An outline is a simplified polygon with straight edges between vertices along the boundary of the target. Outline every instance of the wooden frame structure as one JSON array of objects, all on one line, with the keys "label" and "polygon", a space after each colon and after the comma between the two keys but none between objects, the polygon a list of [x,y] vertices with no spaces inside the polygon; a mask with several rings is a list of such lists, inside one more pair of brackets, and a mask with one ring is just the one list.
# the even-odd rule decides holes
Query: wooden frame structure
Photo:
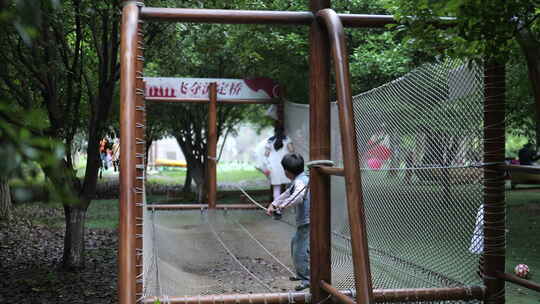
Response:
[{"label": "wooden frame structure", "polygon": [[[373,290],[370,270],[359,164],[356,154],[357,142],[353,124],[352,99],[347,51],[343,27],[382,27],[395,21],[392,16],[356,15],[338,14],[332,10],[330,0],[309,0],[310,11],[302,12],[201,9],[153,8],[145,7],[143,1],[124,1],[122,21],[121,60],[121,147],[123,153],[123,165],[121,169],[119,275],[119,302],[123,304],[141,302],[149,303],[154,299],[142,299],[142,215],[144,183],[144,138],[145,114],[143,75],[143,34],[139,26],[145,20],[180,22],[194,22],[240,24],[274,24],[298,26],[308,26],[310,42],[309,56],[310,120],[318,123],[310,125],[310,160],[330,160],[330,107],[329,98],[330,64],[332,59],[336,76],[341,136],[344,156],[344,168],[333,169],[321,167],[311,169],[312,198],[311,205],[311,231],[311,294],[295,293],[294,301],[318,303],[333,295],[336,300],[345,303],[355,303],[350,292],[339,291],[331,286],[330,205],[330,175],[345,177],[354,271],[356,302],[364,304],[385,301],[400,301],[470,299],[482,299],[490,303],[504,303],[504,282],[501,274],[504,270],[504,232],[504,187],[501,166],[504,161],[504,85],[501,92],[500,84],[504,82],[504,66],[492,65],[486,71],[485,78],[486,88],[485,135],[485,161],[490,165],[486,168],[485,221],[485,287],[439,288],[392,290]],[[172,303],[286,303],[283,294],[269,295],[242,295],[201,298],[193,300],[179,298]],[[214,97],[210,104],[212,110],[216,105]],[[200,99],[191,102],[208,102]]]}]

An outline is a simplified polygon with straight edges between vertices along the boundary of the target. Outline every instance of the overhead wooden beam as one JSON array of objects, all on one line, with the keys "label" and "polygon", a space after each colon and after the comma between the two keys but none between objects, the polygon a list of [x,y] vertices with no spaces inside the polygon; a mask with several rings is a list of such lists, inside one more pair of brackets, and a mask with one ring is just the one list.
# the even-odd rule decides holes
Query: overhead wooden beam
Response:
[{"label": "overhead wooden beam", "polygon": [[[252,24],[297,25],[304,25],[308,26],[312,24],[316,12],[298,11],[275,11],[253,10],[200,9],[174,8],[142,7],[141,12],[141,18],[144,19],[172,22],[214,23],[219,24]],[[345,27],[366,28],[384,28],[386,25],[398,23],[393,15],[346,14],[337,14]],[[444,28],[453,26],[454,18],[442,17],[433,25]]]},{"label": "overhead wooden beam", "polygon": [[211,23],[232,24],[267,24],[290,25],[309,25],[314,18],[312,13],[308,12],[278,11],[231,10],[219,9],[196,9],[174,8],[166,8],[144,7],[141,11],[141,18],[145,19],[166,21],[183,22]]}]

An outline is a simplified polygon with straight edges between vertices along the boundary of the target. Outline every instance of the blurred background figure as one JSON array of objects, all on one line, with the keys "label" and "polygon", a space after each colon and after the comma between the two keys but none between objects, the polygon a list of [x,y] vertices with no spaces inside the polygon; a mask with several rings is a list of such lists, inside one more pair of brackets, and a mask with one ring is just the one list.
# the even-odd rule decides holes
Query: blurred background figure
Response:
[{"label": "blurred background figure", "polygon": [[265,148],[265,164],[262,169],[263,173],[268,177],[273,190],[273,199],[275,200],[281,193],[281,185],[290,183],[290,180],[285,175],[285,173],[281,163],[283,156],[294,151],[293,142],[285,135],[283,126],[276,126],[274,129],[274,135],[268,139]]},{"label": "blurred background figure", "polygon": [[519,160],[520,165],[533,165],[536,160],[540,159],[540,155],[534,150],[531,143],[528,143],[523,146],[523,148],[519,150],[518,154]]}]

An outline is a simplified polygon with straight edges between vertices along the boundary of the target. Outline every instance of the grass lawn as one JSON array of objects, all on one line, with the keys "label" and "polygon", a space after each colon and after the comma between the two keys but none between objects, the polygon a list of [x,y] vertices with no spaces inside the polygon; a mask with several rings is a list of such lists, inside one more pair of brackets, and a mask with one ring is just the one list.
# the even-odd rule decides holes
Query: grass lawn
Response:
[{"label": "grass lawn", "polygon": [[[265,176],[260,172],[253,169],[237,168],[239,169],[223,169],[218,166],[217,179],[218,183],[232,183],[249,180],[266,180]],[[178,184],[183,185],[185,179],[186,173],[186,169],[170,169],[168,170],[164,170],[153,174],[149,174],[148,178],[148,182],[152,183],[163,184]]]},{"label": "grass lawn", "polygon": [[[118,199],[104,199],[102,200],[94,200],[91,204],[87,212],[86,221],[86,228],[91,229],[115,229],[118,227],[119,217]],[[44,205],[39,203],[30,204],[26,203],[17,208],[22,208],[29,209],[25,212],[33,212],[32,210],[47,208],[52,212],[35,212],[34,214],[33,221],[39,224],[47,225],[51,227],[64,227],[65,223],[63,211],[63,207],[58,204],[48,204]]]},{"label": "grass lawn", "polygon": [[118,228],[119,215],[118,200],[116,199],[109,199],[107,200],[97,200],[92,203],[89,208],[87,216],[86,223],[87,228]]},{"label": "grass lawn", "polygon": [[[531,279],[536,282],[540,282],[540,190],[507,191],[507,225],[508,223],[506,271],[512,273],[515,266],[520,263],[527,264],[531,270]],[[507,294],[508,303],[519,304],[540,303],[540,292],[533,291],[508,283]]]},{"label": "grass lawn", "polygon": [[[264,178],[264,175],[257,171],[253,170],[241,169],[236,170],[218,171],[218,181],[227,182],[237,182],[245,180],[254,179],[259,179]],[[163,171],[159,173],[159,175],[171,178],[178,179],[183,181],[185,179],[186,171],[184,170],[172,170],[168,171]]]}]

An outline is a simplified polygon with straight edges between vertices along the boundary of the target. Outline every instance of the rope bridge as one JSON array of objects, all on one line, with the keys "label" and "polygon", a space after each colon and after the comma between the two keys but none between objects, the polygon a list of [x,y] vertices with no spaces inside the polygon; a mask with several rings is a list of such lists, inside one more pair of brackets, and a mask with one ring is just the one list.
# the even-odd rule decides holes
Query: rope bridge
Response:
[{"label": "rope bridge", "polygon": [[[161,211],[145,210],[145,225],[146,229],[156,231],[153,240],[148,240],[148,245],[156,248],[154,252],[149,252],[146,272],[145,296],[176,295],[184,295],[188,296],[237,293],[244,292],[249,293],[276,292],[291,289],[294,285],[287,278],[292,275],[289,248],[290,237],[293,232],[293,227],[276,222],[261,211],[235,210],[203,210]],[[159,277],[154,273],[158,272]]]},{"label": "rope bridge", "polygon": [[[482,284],[477,273],[479,256],[469,251],[477,211],[483,200],[483,172],[487,164],[483,160],[483,71],[476,66],[454,61],[425,65],[392,82],[354,97],[354,117],[362,179],[373,287],[379,289],[468,287]],[[288,209],[280,221],[275,221],[261,210],[215,210],[189,211],[153,210],[149,204],[144,214],[144,296],[199,296],[224,294],[281,292],[291,290],[294,283],[288,281],[292,266],[288,244],[294,231],[294,215]],[[349,226],[346,205],[344,178],[335,176],[331,178],[332,256],[332,285],[341,290],[354,288]],[[306,116],[307,108],[297,107],[287,115],[286,126],[299,151],[309,151],[308,120],[297,119]],[[339,146],[339,135],[333,139],[332,160],[339,166],[344,163]],[[261,209],[266,208],[245,193],[249,200]],[[334,119],[332,129],[338,129],[338,121]]]}]

